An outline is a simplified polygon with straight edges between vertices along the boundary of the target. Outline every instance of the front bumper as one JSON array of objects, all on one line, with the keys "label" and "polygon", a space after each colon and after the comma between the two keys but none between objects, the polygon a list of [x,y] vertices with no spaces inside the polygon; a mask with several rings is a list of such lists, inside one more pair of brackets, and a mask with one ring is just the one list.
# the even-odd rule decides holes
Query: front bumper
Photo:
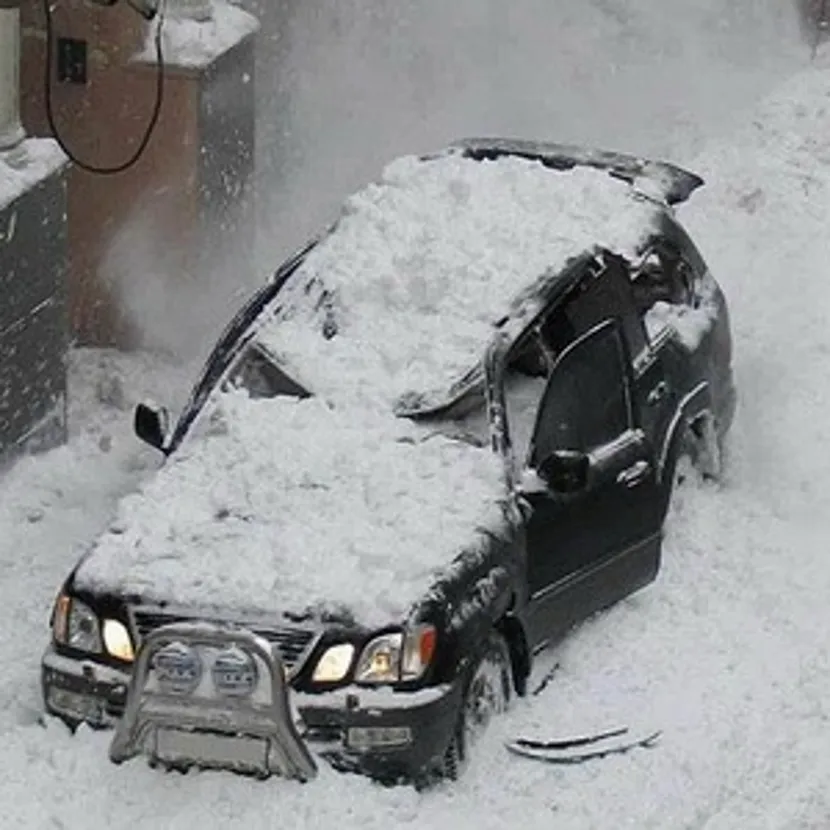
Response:
[{"label": "front bumper", "polygon": [[[354,686],[339,690],[314,694],[289,692],[288,699],[291,725],[305,746],[340,770],[360,772],[385,781],[412,780],[441,760],[456,726],[461,700],[461,686],[455,683],[406,692],[386,688],[372,689]],[[115,669],[88,659],[77,659],[60,654],[50,645],[42,659],[42,687],[46,710],[72,724],[84,722],[95,728],[117,727],[127,704],[132,672]],[[211,734],[190,722],[188,726],[194,736]],[[213,765],[235,768],[233,763]]]},{"label": "front bumper", "polygon": [[457,725],[462,696],[460,683],[426,688],[411,692],[355,687],[319,694],[296,694],[292,696],[303,725],[303,737],[337,769],[363,773],[385,781],[413,780],[441,761]]},{"label": "front bumper", "polygon": [[48,712],[65,720],[72,726],[85,722],[94,728],[105,728],[114,726],[123,713],[131,672],[104,665],[89,659],[79,659],[59,654],[51,643],[43,654],[41,668],[41,680],[44,703]]}]

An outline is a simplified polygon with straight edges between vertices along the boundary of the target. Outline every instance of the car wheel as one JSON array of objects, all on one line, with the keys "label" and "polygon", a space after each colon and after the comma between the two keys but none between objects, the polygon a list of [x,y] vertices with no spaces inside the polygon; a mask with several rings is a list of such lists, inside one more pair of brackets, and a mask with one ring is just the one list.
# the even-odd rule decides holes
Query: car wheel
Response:
[{"label": "car wheel", "polygon": [[505,711],[509,704],[512,691],[512,672],[509,648],[504,637],[496,631],[492,631],[481,655],[471,672],[462,702],[456,727],[442,760],[441,777],[456,781],[467,767],[474,747],[486,730],[494,716]]}]

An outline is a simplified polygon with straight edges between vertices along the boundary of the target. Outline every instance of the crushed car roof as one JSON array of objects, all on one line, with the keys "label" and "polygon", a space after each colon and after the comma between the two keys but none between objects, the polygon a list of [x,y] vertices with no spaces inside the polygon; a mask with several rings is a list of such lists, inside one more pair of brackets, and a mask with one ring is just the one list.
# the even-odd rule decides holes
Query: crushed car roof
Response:
[{"label": "crushed car roof", "polygon": [[467,138],[454,142],[453,147],[468,157],[476,159],[494,159],[507,155],[515,156],[537,161],[548,167],[561,171],[582,167],[589,167],[603,171],[630,184],[643,194],[672,205],[686,201],[694,191],[704,184],[704,180],[696,174],[670,163],[652,160],[623,153],[573,145],[550,142],[500,138]]},{"label": "crushed car roof", "polygon": [[578,165],[566,170],[552,169],[539,160],[509,154],[478,160],[452,149],[432,158],[399,158],[385,169],[382,179],[349,198],[334,229],[311,250],[277,296],[257,338],[304,387],[319,395],[375,401],[387,407],[415,392],[449,387],[479,362],[496,326],[543,274],[555,276],[574,258],[600,248],[632,258],[656,228],[663,209],[657,201],[639,196],[627,183],[594,166]]}]

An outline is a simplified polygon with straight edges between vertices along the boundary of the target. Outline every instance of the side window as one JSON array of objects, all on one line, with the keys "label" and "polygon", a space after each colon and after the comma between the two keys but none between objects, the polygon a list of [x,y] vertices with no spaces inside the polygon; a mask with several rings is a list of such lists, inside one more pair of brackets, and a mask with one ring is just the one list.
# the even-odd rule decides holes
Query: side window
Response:
[{"label": "side window", "polygon": [[576,450],[586,452],[613,441],[632,425],[625,350],[619,325],[610,321],[588,335],[563,354],[557,362],[543,396],[536,421],[531,450],[531,463],[534,467],[556,450]]},{"label": "side window", "polygon": [[638,355],[646,346],[646,334],[643,322],[635,303],[628,263],[621,257],[606,252],[594,261],[592,268],[575,288],[563,306],[563,318],[557,323],[556,330],[548,333],[551,338],[556,340],[553,350],[557,354],[566,346],[605,320],[616,318],[620,321],[631,355]]}]

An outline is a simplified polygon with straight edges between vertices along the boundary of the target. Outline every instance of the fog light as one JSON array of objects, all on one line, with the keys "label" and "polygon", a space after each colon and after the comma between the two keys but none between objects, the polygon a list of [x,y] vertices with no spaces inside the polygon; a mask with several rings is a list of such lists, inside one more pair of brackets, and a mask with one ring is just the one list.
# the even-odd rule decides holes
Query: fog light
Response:
[{"label": "fog light", "polygon": [[350,727],[347,733],[347,744],[349,748],[362,751],[374,748],[388,748],[404,746],[410,744],[412,740],[411,729],[407,727]]},{"label": "fog light", "polygon": [[103,720],[103,704],[98,698],[65,690],[57,687],[49,687],[47,694],[48,707],[55,712],[79,720],[88,721],[99,725]]},{"label": "fog light", "polygon": [[253,656],[237,647],[230,647],[216,656],[211,672],[214,685],[218,693],[227,697],[248,697],[253,694],[258,682],[258,669]]},{"label": "fog light", "polygon": [[193,693],[199,685],[203,671],[201,659],[194,649],[180,642],[172,642],[158,651],[153,658],[152,666],[155,673],[159,688],[164,694],[185,695]]}]

